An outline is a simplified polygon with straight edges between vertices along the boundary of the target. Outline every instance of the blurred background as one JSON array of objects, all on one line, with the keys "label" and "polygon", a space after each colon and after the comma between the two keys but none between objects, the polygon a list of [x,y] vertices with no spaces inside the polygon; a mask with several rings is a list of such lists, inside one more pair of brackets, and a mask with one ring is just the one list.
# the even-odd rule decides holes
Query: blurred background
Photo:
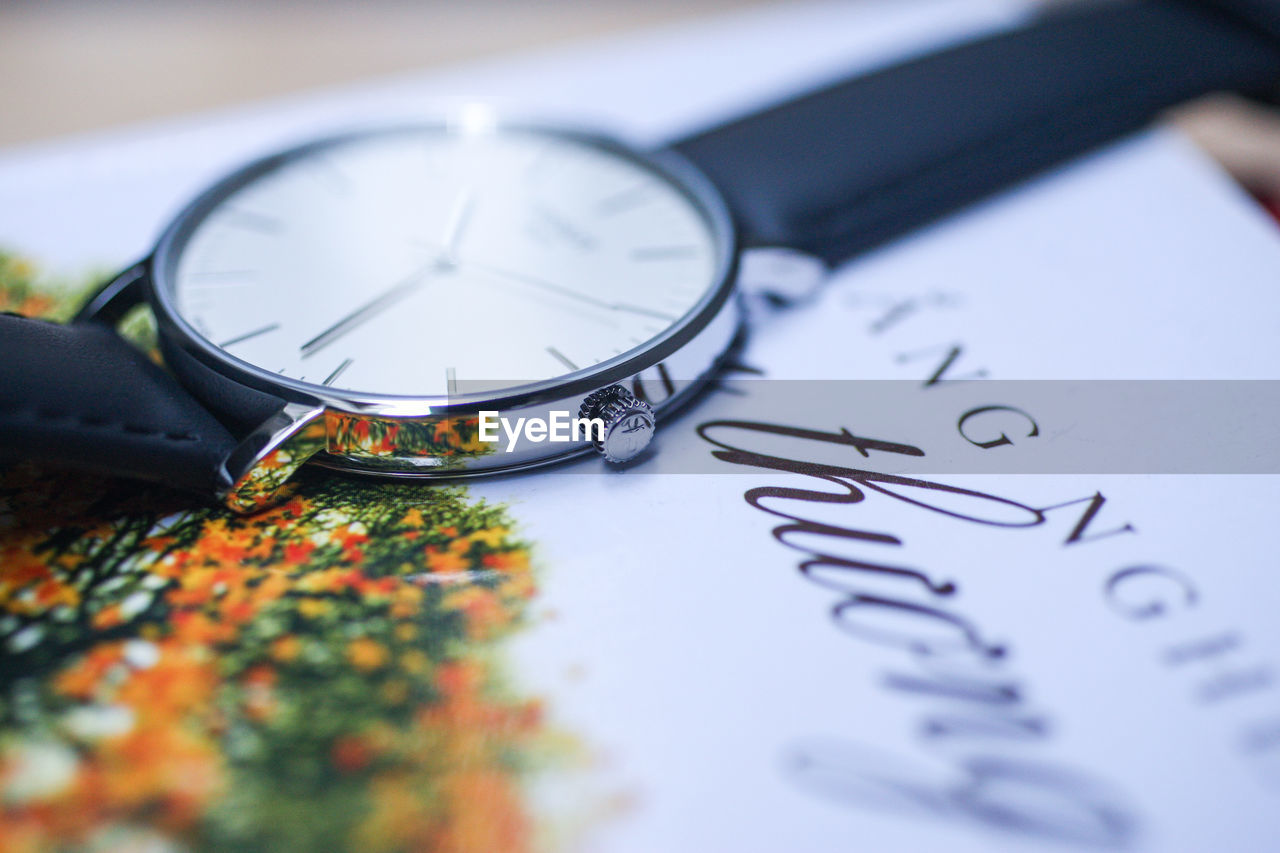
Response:
[{"label": "blurred background", "polygon": [[[394,74],[419,71],[662,25],[672,25],[766,4],[766,0],[391,0],[332,0],[272,2],[241,0],[0,0],[0,147],[220,107]],[[1280,210],[1280,119],[1274,111],[1261,111],[1236,99],[1215,98],[1182,110],[1176,119],[1190,137]],[[1048,6],[1072,0],[1031,0]],[[845,0],[849,2],[900,2],[896,0]]]},{"label": "blurred background", "polygon": [[298,2],[255,2],[247,0],[0,0],[0,146],[226,105],[401,72],[415,71],[663,24],[670,24],[763,4],[763,0],[525,0],[472,0],[468,2],[385,0]]}]

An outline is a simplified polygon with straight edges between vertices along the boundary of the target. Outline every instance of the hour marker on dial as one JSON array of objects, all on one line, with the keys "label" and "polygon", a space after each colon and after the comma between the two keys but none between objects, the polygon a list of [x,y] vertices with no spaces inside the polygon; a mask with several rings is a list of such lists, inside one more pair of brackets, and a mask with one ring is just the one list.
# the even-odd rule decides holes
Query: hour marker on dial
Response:
[{"label": "hour marker on dial", "polygon": [[650,261],[686,258],[696,256],[699,250],[698,246],[688,245],[681,246],[668,246],[637,248],[632,251],[631,257],[638,261]]},{"label": "hour marker on dial", "polygon": [[322,385],[330,386],[350,367],[354,360],[351,358],[346,358],[323,380]]},{"label": "hour marker on dial", "polygon": [[552,346],[547,346],[546,350],[550,355],[570,370],[575,371],[580,368],[556,348]]},{"label": "hour marker on dial", "polygon": [[226,348],[275,331],[280,328],[280,323],[272,323],[267,325],[245,333],[238,335],[220,343],[219,346]]}]

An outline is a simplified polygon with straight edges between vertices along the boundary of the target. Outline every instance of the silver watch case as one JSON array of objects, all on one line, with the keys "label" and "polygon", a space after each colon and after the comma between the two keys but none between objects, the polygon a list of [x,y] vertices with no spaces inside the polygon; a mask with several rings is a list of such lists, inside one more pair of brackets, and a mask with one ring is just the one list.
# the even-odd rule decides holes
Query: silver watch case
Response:
[{"label": "silver watch case", "polygon": [[668,180],[704,215],[712,231],[717,251],[715,281],[696,306],[644,348],[566,375],[489,394],[464,392],[434,397],[358,394],[283,377],[238,359],[206,340],[181,317],[174,302],[174,274],[184,245],[197,224],[231,193],[292,159],[371,134],[457,132],[446,122],[366,130],[328,137],[255,161],[213,184],[180,213],[163,233],[152,255],[92,300],[87,316],[118,317],[120,308],[110,304],[115,295],[143,293],[154,313],[166,362],[187,388],[207,405],[210,389],[229,382],[280,399],[281,409],[247,436],[227,463],[229,488],[220,497],[233,508],[244,512],[273,502],[293,471],[308,461],[331,468],[384,477],[417,478],[474,476],[522,470],[565,460],[592,451],[593,442],[530,442],[522,436],[510,451],[503,442],[478,446],[473,434],[478,411],[498,410],[506,417],[548,417],[557,410],[577,414],[585,398],[618,384],[651,406],[659,419],[690,399],[704,385],[741,334],[744,310],[735,292],[739,251],[732,220],[719,193],[697,169],[672,152],[642,153],[612,139],[577,131],[526,125],[497,125],[492,132],[544,133],[569,138],[631,160]]}]

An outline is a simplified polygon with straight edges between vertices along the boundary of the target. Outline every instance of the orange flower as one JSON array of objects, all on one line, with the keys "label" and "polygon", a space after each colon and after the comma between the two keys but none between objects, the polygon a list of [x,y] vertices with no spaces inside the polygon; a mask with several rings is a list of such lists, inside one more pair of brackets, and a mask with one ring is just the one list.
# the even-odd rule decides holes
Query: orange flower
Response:
[{"label": "orange flower", "polygon": [[499,570],[524,570],[529,568],[529,555],[527,551],[522,549],[503,551],[484,555],[481,560],[482,566]]},{"label": "orange flower", "polygon": [[436,679],[436,684],[447,697],[456,697],[462,694],[474,693],[482,682],[484,677],[484,670],[480,664],[470,661],[457,661],[440,666]]},{"label": "orange flower", "polygon": [[195,608],[200,607],[209,602],[213,597],[212,591],[206,587],[196,587],[194,588],[185,588],[173,589],[167,592],[165,598],[172,606],[180,608]]},{"label": "orange flower", "polygon": [[209,802],[217,797],[224,785],[223,769],[215,745],[185,732],[182,727],[165,725],[138,729],[103,745],[91,778],[107,812],[135,809],[147,805],[154,809],[159,822],[175,829],[192,825]]},{"label": "orange flower", "polygon": [[470,561],[453,551],[441,552],[434,546],[428,546],[425,550],[426,557],[425,561],[429,570],[435,573],[451,573],[466,570],[470,565]]},{"label": "orange flower", "polygon": [[50,579],[45,581],[38,586],[35,593],[36,600],[42,607],[47,608],[63,605],[74,607],[80,603],[80,594],[76,589],[57,580]]},{"label": "orange flower", "polygon": [[203,708],[219,685],[220,681],[216,668],[205,651],[198,647],[180,646],[171,640],[161,643],[159,660],[148,668],[131,671],[129,677],[118,687],[115,700],[133,708],[141,723],[160,723],[174,720]]},{"label": "orange flower", "polygon": [[123,655],[123,644],[117,643],[95,646],[70,667],[59,673],[54,682],[56,691],[67,696],[85,699],[91,698],[107,671],[121,662]]},{"label": "orange flower", "polygon": [[301,652],[302,643],[295,635],[288,635],[277,639],[270,645],[270,654],[275,660],[286,663],[295,660]]},{"label": "orange flower", "polygon": [[266,578],[255,587],[254,596],[262,604],[277,600],[285,595],[293,584],[285,572],[273,571],[268,573]]},{"label": "orange flower", "polygon": [[32,294],[22,301],[17,307],[17,313],[27,316],[39,316],[44,314],[51,310],[55,304],[51,298],[43,295]]},{"label": "orange flower", "polygon": [[285,562],[294,565],[300,565],[305,563],[316,548],[315,543],[309,540],[305,540],[299,544],[289,544],[285,546],[284,553]]},{"label": "orange flower", "polygon": [[389,658],[389,653],[386,647],[367,637],[360,637],[350,642],[347,647],[347,659],[358,669],[366,672],[383,667]]},{"label": "orange flower", "polygon": [[211,646],[234,639],[238,632],[236,626],[212,620],[202,612],[178,611],[170,617],[173,628],[172,636],[190,645]]},{"label": "orange flower", "polygon": [[[395,619],[406,619],[415,615],[420,611],[425,593],[421,587],[410,583],[401,583],[395,590],[392,597],[392,604],[388,615]],[[401,626],[411,628],[413,626]]]},{"label": "orange flower", "polygon": [[119,604],[112,604],[99,611],[93,616],[92,623],[93,627],[100,629],[107,629],[122,624],[124,620]]}]

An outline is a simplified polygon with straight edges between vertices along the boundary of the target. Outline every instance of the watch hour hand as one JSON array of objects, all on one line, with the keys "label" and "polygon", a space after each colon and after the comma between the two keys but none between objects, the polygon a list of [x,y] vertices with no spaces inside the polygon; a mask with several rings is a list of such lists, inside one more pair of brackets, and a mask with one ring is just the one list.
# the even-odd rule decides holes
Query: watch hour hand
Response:
[{"label": "watch hour hand", "polygon": [[457,252],[464,231],[470,221],[474,206],[475,195],[474,190],[468,187],[461,192],[454,206],[447,224],[445,236],[442,242],[442,261],[451,265],[455,264]]}]

